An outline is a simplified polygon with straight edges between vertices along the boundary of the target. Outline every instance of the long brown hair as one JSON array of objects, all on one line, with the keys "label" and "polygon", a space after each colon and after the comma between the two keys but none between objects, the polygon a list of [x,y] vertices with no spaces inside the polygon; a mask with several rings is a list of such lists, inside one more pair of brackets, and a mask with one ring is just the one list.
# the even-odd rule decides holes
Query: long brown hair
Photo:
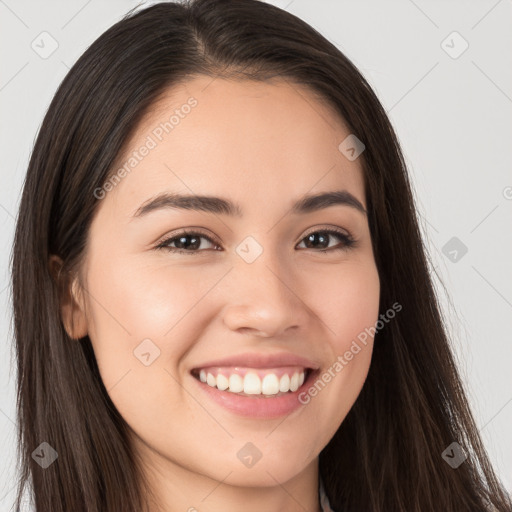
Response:
[{"label": "long brown hair", "polygon": [[[396,512],[512,510],[512,502],[492,468],[475,424],[452,354],[447,332],[430,276],[407,171],[397,138],[381,105],[368,83],[348,58],[309,25],[284,10],[256,0],[197,0],[184,3],[162,3],[128,14],[99,37],[77,61],[59,87],[43,121],[30,160],[17,221],[12,264],[13,304],[17,371],[20,478],[15,508],[19,510],[25,487],[30,481],[37,512],[137,512],[147,509],[145,484],[129,442],[128,426],[114,406],[102,382],[88,335],[76,341],[67,336],[59,312],[59,300],[67,283],[53,277],[48,264],[51,253],[63,259],[62,277],[78,273],[88,231],[98,200],[93,192],[111,176],[116,159],[144,114],[166,89],[197,74],[255,80],[276,77],[306,86],[327,102],[366,146],[362,159],[370,232],[381,285],[380,305],[400,303],[404,310],[375,337],[374,351],[368,377],[357,401],[328,445],[319,454],[320,473],[333,509],[340,512]],[[33,450],[45,441],[58,453],[57,461],[44,470],[32,457]],[[454,470],[441,455],[452,442],[459,443],[469,457]]]}]

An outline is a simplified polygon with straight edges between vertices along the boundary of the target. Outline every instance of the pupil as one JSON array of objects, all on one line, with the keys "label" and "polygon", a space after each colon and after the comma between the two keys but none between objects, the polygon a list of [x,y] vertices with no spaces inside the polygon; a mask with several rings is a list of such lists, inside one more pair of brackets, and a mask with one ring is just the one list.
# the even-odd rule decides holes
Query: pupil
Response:
[{"label": "pupil", "polygon": [[[197,248],[199,246],[198,242],[199,238],[194,236],[188,235],[179,238],[177,242],[178,248],[188,248],[192,246],[193,248]],[[192,242],[187,244],[186,240],[191,238]]]},{"label": "pupil", "polygon": [[324,244],[324,247],[327,241],[328,237],[321,234],[315,233],[308,235],[307,239],[306,244],[308,248],[317,246],[313,243],[316,241],[319,241]]}]

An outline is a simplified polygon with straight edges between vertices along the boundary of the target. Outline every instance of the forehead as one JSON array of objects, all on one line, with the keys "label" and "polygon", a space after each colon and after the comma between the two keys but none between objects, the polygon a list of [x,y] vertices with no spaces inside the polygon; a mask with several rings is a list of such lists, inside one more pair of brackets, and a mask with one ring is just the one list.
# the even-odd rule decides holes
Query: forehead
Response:
[{"label": "forehead", "polygon": [[229,196],[251,208],[262,207],[261,201],[274,204],[314,191],[344,188],[357,195],[364,206],[364,190],[362,169],[359,160],[349,161],[337,148],[350,132],[342,118],[308,88],[285,80],[262,81],[234,80],[199,76],[166,90],[149,110],[133,134],[117,163],[116,169],[124,168],[123,178],[107,196],[115,197],[117,205],[127,214],[132,213],[139,203],[157,193],[167,190],[190,194],[205,194]]}]

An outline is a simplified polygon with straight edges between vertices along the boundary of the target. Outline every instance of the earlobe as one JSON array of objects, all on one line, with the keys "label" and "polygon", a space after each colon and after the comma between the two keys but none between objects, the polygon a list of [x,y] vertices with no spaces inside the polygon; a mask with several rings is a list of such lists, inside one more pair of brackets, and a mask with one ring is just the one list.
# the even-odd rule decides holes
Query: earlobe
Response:
[{"label": "earlobe", "polygon": [[80,291],[79,283],[76,277],[72,277],[69,273],[63,271],[63,263],[61,258],[55,255],[51,255],[49,261],[49,269],[58,291],[61,321],[69,337],[73,339],[79,339],[87,335],[88,331],[84,304],[83,295]]}]

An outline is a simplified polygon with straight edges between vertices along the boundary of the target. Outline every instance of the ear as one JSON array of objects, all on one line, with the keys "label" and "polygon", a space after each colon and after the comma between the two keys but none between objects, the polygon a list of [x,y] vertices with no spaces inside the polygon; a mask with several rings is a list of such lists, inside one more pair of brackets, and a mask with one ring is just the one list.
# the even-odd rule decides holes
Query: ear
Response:
[{"label": "ear", "polygon": [[75,339],[80,339],[88,334],[83,295],[81,292],[77,278],[71,278],[70,274],[62,271],[63,265],[62,259],[55,255],[51,255],[49,261],[49,269],[58,290],[60,309],[60,315],[65,329],[70,338]]}]

